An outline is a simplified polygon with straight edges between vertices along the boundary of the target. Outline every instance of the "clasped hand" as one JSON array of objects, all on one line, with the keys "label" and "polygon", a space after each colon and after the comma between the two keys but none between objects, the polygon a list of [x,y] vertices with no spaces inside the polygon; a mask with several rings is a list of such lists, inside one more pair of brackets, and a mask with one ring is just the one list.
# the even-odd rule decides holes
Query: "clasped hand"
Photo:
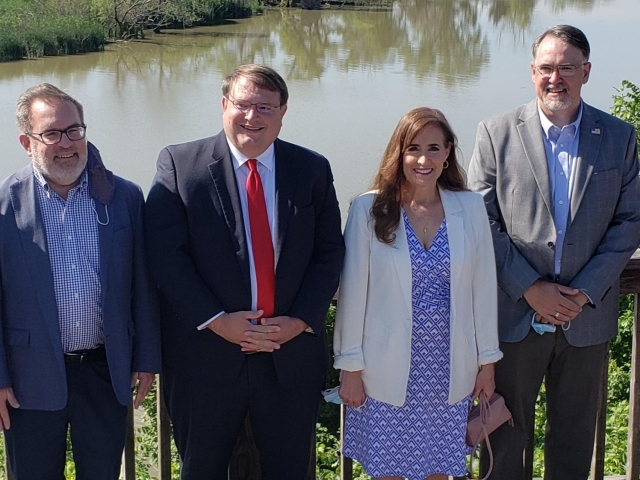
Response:
[{"label": "clasped hand", "polygon": [[545,281],[539,279],[530,286],[524,294],[525,299],[537,314],[536,319],[541,322],[560,326],[573,320],[582,311],[582,307],[588,300],[585,294],[577,289],[559,284]]},{"label": "clasped hand", "polygon": [[240,345],[242,351],[246,353],[265,352],[272,352],[279,349],[281,345],[305,331],[307,324],[299,318],[284,316],[260,319],[260,324],[255,324],[251,321],[258,319],[264,314],[262,310],[257,311],[242,311],[222,314],[207,326],[212,331],[232,343]]}]

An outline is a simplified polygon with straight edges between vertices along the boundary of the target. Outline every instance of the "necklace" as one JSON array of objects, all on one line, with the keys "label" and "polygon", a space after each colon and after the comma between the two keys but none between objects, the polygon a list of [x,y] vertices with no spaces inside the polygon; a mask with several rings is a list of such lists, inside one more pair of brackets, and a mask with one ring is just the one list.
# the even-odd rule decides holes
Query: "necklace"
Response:
[{"label": "necklace", "polygon": [[427,203],[408,202],[403,206],[407,212],[410,221],[421,243],[425,249],[429,247],[439,224],[442,220],[443,215],[442,206],[438,197],[436,201],[432,201]]}]

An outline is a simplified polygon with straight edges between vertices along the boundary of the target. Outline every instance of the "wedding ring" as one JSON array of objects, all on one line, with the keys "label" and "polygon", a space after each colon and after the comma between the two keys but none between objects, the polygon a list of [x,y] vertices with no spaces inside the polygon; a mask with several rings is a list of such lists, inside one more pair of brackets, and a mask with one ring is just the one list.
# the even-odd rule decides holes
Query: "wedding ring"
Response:
[{"label": "wedding ring", "polygon": [[554,316],[556,318],[558,318],[560,314],[560,312],[556,312]]}]

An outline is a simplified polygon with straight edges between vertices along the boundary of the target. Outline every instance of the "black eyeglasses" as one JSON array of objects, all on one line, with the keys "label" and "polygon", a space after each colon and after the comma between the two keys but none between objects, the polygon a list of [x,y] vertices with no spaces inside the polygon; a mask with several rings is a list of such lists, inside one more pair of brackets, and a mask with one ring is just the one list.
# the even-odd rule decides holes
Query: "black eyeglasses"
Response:
[{"label": "black eyeglasses", "polygon": [[577,69],[585,65],[590,62],[585,62],[580,65],[571,65],[571,64],[555,66],[547,65],[539,65],[533,66],[543,78],[548,78],[552,76],[554,71],[557,70],[559,75],[563,77],[570,77],[575,75]]},{"label": "black eyeglasses", "polygon": [[251,103],[243,100],[239,100],[235,101],[228,97],[227,98],[235,107],[237,109],[243,113],[247,113],[253,106],[259,114],[264,115],[271,115],[275,110],[280,108],[281,105],[274,106],[269,104],[261,103]]},{"label": "black eyeglasses", "polygon": [[62,135],[65,134],[70,141],[78,141],[84,139],[86,134],[86,125],[72,126],[64,130],[48,130],[41,133],[29,132],[27,135],[48,145],[53,145],[59,143],[62,139]]}]

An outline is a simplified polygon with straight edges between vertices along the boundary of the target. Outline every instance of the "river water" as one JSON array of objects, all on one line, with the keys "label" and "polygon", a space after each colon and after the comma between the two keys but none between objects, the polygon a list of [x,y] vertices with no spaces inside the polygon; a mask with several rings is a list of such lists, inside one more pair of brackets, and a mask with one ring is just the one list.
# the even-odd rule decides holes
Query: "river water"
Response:
[{"label": "river water", "polygon": [[582,29],[591,42],[593,65],[589,82],[582,90],[585,101],[608,112],[616,89],[624,78],[640,85],[639,41],[640,7],[639,0],[507,0],[455,1],[401,0],[384,10],[274,10],[253,18],[216,26],[153,34],[141,42],[108,44],[104,52],[0,64],[0,177],[5,177],[30,161],[17,140],[17,129],[13,114],[16,98],[28,87],[46,80],[64,89],[84,103],[89,139],[99,147],[108,166],[116,173],[140,184],[146,193],[154,175],[156,155],[163,146],[212,135],[221,129],[220,83],[240,63],[264,63],[277,69],[288,83],[291,98],[280,137],[321,152],[331,161],[343,215],[351,198],[368,187],[393,128],[404,112],[416,106],[435,106],[445,112],[458,136],[465,167],[472,151],[477,123],[484,117],[513,108],[534,98],[530,69],[530,46],[535,37],[549,26],[566,22]]}]

